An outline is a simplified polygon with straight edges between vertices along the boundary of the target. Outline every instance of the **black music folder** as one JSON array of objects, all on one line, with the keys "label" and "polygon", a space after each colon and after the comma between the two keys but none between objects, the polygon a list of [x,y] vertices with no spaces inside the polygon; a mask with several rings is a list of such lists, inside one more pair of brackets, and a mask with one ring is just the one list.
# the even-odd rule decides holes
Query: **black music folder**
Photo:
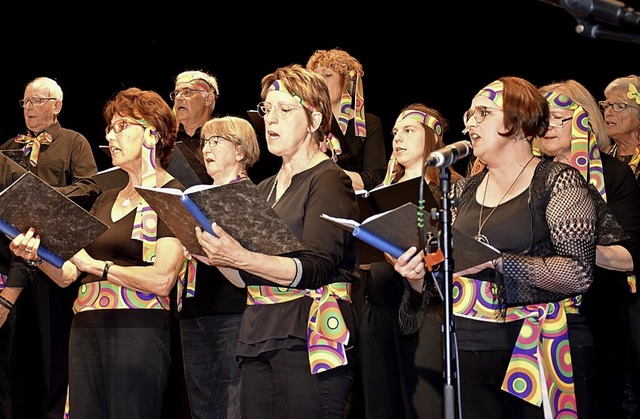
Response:
[{"label": "black music folder", "polygon": [[[211,185],[213,181],[206,171],[206,167],[202,161],[182,142],[176,142],[174,148],[170,163],[167,169],[167,171],[187,188],[195,185],[206,184]],[[111,158],[109,147],[105,145],[98,147]]]},{"label": "black music folder", "polygon": [[[367,219],[373,215],[388,211],[397,208],[409,202],[419,205],[420,180],[420,176],[406,181],[378,186],[369,191],[361,190],[356,191],[360,214],[360,221]],[[425,182],[423,190],[424,207],[426,211],[430,212],[432,208],[438,208],[439,204],[426,183]]]},{"label": "black music folder", "polygon": [[294,252],[304,248],[284,222],[270,206],[254,184],[248,180],[222,185],[197,185],[183,191],[173,188],[149,188],[139,187],[135,188],[191,254],[205,255],[195,236],[195,227],[198,226],[212,234],[211,222],[215,222],[247,249],[264,254],[277,255]]},{"label": "black music folder", "polygon": [[[350,232],[361,241],[378,250],[377,254],[359,247],[359,264],[365,264],[374,262],[385,261],[383,251],[397,258],[413,245],[420,250],[420,230],[418,226],[419,207],[412,203],[407,203],[395,209],[372,216],[360,223],[354,220],[332,217],[325,214],[321,214],[322,218]],[[460,271],[499,257],[501,252],[492,247],[474,239],[470,236],[452,227],[452,254],[455,270]],[[429,213],[424,213],[424,219],[425,243],[429,237],[438,237],[438,226],[430,220]]]},{"label": "black music folder", "polygon": [[2,150],[2,154],[3,154],[17,164],[26,170],[28,170],[30,164],[29,157],[25,155],[22,149],[13,149],[11,150]]},{"label": "black music folder", "polygon": [[114,167],[116,166],[103,170],[98,172],[92,176],[93,179],[99,187],[102,192],[111,189],[121,189],[127,184],[129,179],[128,175],[125,171],[118,167]]},{"label": "black music folder", "polygon": [[36,231],[41,237],[41,244],[37,254],[53,265],[59,267],[79,251],[91,243],[109,227],[93,215],[71,200],[31,172],[26,172],[16,181],[0,193],[0,231],[12,239],[21,233],[25,233],[30,227],[34,227]]}]

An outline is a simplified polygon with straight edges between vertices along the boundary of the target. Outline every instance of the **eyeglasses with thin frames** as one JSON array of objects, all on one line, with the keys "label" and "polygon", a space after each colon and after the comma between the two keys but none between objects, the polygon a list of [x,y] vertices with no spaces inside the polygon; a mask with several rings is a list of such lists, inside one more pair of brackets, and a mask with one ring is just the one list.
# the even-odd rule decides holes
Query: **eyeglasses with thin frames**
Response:
[{"label": "eyeglasses with thin frames", "polygon": [[466,111],[463,116],[463,120],[466,127],[472,116],[478,124],[483,122],[486,117],[490,114],[492,110],[501,111],[503,110],[499,108],[490,107],[486,106],[477,106],[475,109]]},{"label": "eyeglasses with thin frames", "polygon": [[610,103],[606,101],[599,101],[598,104],[601,110],[604,112],[610,107],[613,107],[614,112],[624,112],[626,111],[628,107],[636,107],[625,102],[621,101]]},{"label": "eyeglasses with thin frames", "polygon": [[172,101],[175,101],[176,99],[179,95],[186,98],[191,97],[198,92],[207,93],[205,90],[201,89],[191,89],[187,88],[187,89],[176,90],[170,93],[169,96]]},{"label": "eyeglasses with thin frames", "polygon": [[273,110],[279,119],[285,119],[291,115],[291,111],[298,109],[307,109],[302,106],[298,106],[285,103],[277,103],[274,105],[268,102],[263,101],[258,104],[257,107],[258,114],[263,118],[264,118]]},{"label": "eyeglasses with thin frames", "polygon": [[573,116],[569,117],[563,118],[562,119],[554,118],[550,118],[549,121],[549,127],[558,128],[562,128],[564,125],[564,123],[573,119]]},{"label": "eyeglasses with thin frames", "polygon": [[32,97],[30,98],[21,99],[18,101],[21,108],[23,108],[29,104],[33,106],[41,106],[48,102],[49,101],[58,99],[52,97],[44,98],[36,97]]},{"label": "eyeglasses with thin frames", "polygon": [[227,141],[233,144],[234,143],[233,141],[223,137],[216,135],[214,135],[208,138],[202,138],[200,141],[200,147],[203,148],[207,145],[212,148],[217,147],[221,140],[222,141]]},{"label": "eyeglasses with thin frames", "polygon": [[135,125],[140,126],[144,126],[143,124],[129,120],[125,119],[121,119],[123,120],[119,120],[112,124],[108,125],[105,129],[105,135],[107,135],[113,130],[115,134],[118,134],[130,126]]}]

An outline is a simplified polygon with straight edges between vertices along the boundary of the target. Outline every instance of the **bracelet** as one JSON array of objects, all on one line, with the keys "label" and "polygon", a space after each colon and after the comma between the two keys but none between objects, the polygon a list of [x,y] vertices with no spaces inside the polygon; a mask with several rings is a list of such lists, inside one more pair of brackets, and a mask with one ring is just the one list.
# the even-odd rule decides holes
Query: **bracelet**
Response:
[{"label": "bracelet", "polygon": [[32,267],[36,267],[40,265],[44,262],[44,259],[40,257],[39,258],[35,260],[31,260],[25,259],[26,263],[30,266]]},{"label": "bracelet", "polygon": [[108,274],[110,268],[113,264],[113,262],[109,261],[105,261],[105,265],[103,270],[102,277],[103,280],[107,280]]},{"label": "bracelet", "polygon": [[302,265],[299,259],[297,258],[293,258],[294,264],[295,264],[296,272],[294,279],[290,284],[289,287],[296,287],[300,282],[302,278]]},{"label": "bracelet", "polygon": [[10,301],[1,295],[0,296],[0,305],[1,305],[9,310],[10,310],[13,308],[14,304]]}]

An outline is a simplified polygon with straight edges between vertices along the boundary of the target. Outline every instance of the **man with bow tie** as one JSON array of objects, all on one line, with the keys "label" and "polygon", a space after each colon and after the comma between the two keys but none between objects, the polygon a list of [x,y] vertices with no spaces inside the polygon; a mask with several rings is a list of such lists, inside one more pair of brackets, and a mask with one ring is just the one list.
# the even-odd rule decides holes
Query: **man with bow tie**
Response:
[{"label": "man with bow tie", "polygon": [[[0,322],[1,329],[13,328],[13,333],[1,334],[12,338],[9,342],[1,341],[0,346],[5,348],[0,355],[0,382],[6,383],[0,387],[0,399],[12,400],[13,406],[2,407],[11,410],[8,417],[20,418],[35,414],[43,418],[59,418],[63,416],[68,376],[68,344],[72,315],[72,305],[77,291],[76,287],[60,288],[37,269],[30,270],[23,260],[17,259],[12,262],[12,268],[4,280],[0,280],[0,301],[0,310],[18,310],[10,319],[16,320]],[[23,110],[27,130],[1,145],[0,150],[21,150],[28,159],[27,169],[85,208],[89,208],[101,190],[91,178],[98,170],[89,141],[78,132],[62,127],[58,119],[63,103],[63,91],[55,80],[43,76],[30,81],[19,103]],[[51,214],[53,218],[63,214]],[[9,357],[4,357],[7,349]],[[0,416],[6,412],[0,411]]]}]

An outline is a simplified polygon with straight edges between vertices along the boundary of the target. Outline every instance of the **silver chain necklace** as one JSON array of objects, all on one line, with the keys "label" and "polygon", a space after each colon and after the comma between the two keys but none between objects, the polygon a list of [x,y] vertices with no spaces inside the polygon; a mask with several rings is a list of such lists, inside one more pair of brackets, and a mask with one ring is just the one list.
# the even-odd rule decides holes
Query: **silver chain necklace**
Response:
[{"label": "silver chain necklace", "polygon": [[[291,179],[297,174],[304,170],[311,162],[316,155],[320,150],[320,148],[317,148],[308,160],[296,171],[291,175]],[[267,198],[267,202],[270,200],[276,188],[280,174],[282,173],[282,167],[276,176],[272,187]],[[272,206],[272,208],[277,204],[290,185],[291,181],[280,196],[281,197],[276,197],[275,201]]]}]

